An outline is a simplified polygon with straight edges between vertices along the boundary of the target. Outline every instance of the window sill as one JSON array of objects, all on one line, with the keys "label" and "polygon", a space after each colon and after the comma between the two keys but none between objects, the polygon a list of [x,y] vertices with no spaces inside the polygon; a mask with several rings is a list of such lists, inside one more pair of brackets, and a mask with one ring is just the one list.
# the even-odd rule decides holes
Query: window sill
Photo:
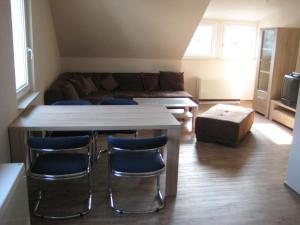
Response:
[{"label": "window sill", "polygon": [[18,103],[17,109],[22,110],[26,109],[35,99],[39,96],[40,92],[32,92],[30,93],[20,100]]}]

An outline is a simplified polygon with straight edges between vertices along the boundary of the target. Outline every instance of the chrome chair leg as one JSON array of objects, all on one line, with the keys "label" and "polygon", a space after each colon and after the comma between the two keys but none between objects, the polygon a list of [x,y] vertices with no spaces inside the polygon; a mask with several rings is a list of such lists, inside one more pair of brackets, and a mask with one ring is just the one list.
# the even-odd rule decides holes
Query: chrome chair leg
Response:
[{"label": "chrome chair leg", "polygon": [[87,214],[91,211],[92,205],[92,195],[91,182],[90,173],[87,178],[88,178],[88,195],[87,208],[82,211],[76,212],[69,215],[57,216],[59,215],[46,215],[39,212],[39,207],[40,203],[42,200],[42,187],[41,182],[39,183],[38,198],[35,204],[34,209],[34,215],[39,217],[43,219],[69,219],[83,216]]},{"label": "chrome chair leg", "polygon": [[164,208],[165,204],[165,200],[160,190],[160,178],[159,174],[156,178],[157,179],[156,196],[155,196],[158,203],[159,204],[158,207],[152,209],[140,210],[127,210],[116,207],[114,203],[113,195],[111,185],[111,177],[110,170],[109,168],[108,181],[108,191],[109,203],[109,207],[119,214],[137,214],[150,213],[157,212],[163,208]]}]

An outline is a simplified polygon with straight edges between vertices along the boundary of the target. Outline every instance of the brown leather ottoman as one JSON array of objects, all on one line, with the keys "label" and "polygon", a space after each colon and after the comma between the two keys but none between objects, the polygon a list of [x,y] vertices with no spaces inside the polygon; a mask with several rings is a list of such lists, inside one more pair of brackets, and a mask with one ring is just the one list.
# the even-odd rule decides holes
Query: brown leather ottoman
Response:
[{"label": "brown leather ottoman", "polygon": [[247,134],[250,130],[253,123],[255,114],[253,109],[237,106],[219,104],[214,106],[207,111],[201,114],[196,120],[196,125],[195,129],[196,135],[198,141],[215,142],[231,146],[236,146]]}]

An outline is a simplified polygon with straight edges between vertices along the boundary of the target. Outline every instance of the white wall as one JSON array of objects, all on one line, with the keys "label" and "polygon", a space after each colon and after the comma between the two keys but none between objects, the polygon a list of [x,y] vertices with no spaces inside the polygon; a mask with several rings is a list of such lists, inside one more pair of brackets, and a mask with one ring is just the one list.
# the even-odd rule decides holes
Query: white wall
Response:
[{"label": "white wall", "polygon": [[11,21],[10,0],[1,0],[0,3],[0,50],[0,102],[0,163],[4,162],[8,162],[10,159],[9,145],[7,129],[8,125],[13,121],[17,114],[17,105],[15,87],[14,69],[13,54],[12,30],[11,25]]},{"label": "white wall", "polygon": [[290,155],[288,163],[288,169],[287,173],[286,184],[294,190],[299,194],[300,194],[300,172],[299,174],[300,168],[300,137],[299,139],[300,133],[300,94],[298,94],[297,108],[296,111],[296,119],[293,134],[293,141],[292,143]]},{"label": "white wall", "polygon": [[[221,58],[221,51],[223,40],[223,35],[224,25],[229,24],[233,24],[258,25],[254,22],[236,21],[221,20],[215,19],[204,19],[200,22],[207,23],[212,23],[217,24],[216,52],[216,57],[210,58],[203,58],[193,59],[183,58],[181,70],[185,72],[185,82],[186,90],[191,93],[195,97],[197,97],[196,82],[197,78],[212,79],[216,78],[219,79],[227,79],[232,80],[232,83],[236,83],[236,87],[239,88],[240,98],[244,100],[252,100],[253,96],[256,71],[256,59],[248,59],[239,60],[227,59]],[[225,87],[224,90],[225,92],[225,89],[230,90],[231,89]],[[214,91],[212,87],[212,91]]]},{"label": "white wall", "polygon": [[[237,60],[215,59],[182,59],[182,65],[181,70],[185,72],[185,86],[186,90],[196,97],[197,96],[196,83],[197,78],[225,78],[233,80],[239,85],[235,88],[239,88],[241,92],[241,99],[245,100],[249,100],[253,99],[253,94],[255,78],[256,66],[256,60]],[[214,91],[212,87],[212,91]]]},{"label": "white wall", "polygon": [[77,58],[61,58],[62,71],[65,72],[125,72],[157,72],[163,70],[180,71],[181,67],[181,60],[156,59],[146,59],[124,58]]},{"label": "white wall", "polygon": [[[13,57],[12,29],[11,24],[10,0],[0,0],[0,7],[0,58],[0,121],[0,163],[10,161],[10,156],[9,143],[7,129],[10,123],[18,116],[17,103],[15,88]],[[53,24],[48,0],[32,0],[33,26],[33,44],[35,56],[35,61],[36,83],[34,89],[42,92],[39,102],[42,102],[43,91],[53,80],[60,73],[60,62]]]},{"label": "white wall", "polygon": [[59,74],[61,70],[60,56],[58,47],[56,37],[52,16],[50,8],[49,0],[31,0],[32,6],[32,19],[33,41],[34,60],[35,80],[35,85],[34,89],[41,92],[37,103],[43,103],[43,99],[44,91],[53,81]]}]

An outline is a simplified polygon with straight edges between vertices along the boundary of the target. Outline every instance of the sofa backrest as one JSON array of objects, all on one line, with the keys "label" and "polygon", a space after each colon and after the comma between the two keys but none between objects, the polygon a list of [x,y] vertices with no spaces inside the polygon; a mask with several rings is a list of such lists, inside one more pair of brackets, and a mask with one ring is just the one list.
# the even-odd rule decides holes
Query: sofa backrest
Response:
[{"label": "sofa backrest", "polygon": [[182,72],[174,72],[162,71],[158,73],[89,73],[67,72],[60,75],[46,91],[44,96],[45,104],[50,104],[54,101],[66,99],[64,92],[64,88],[67,82],[73,79],[78,80],[78,78],[86,77],[90,77],[98,90],[99,91],[184,91],[184,77]]}]

